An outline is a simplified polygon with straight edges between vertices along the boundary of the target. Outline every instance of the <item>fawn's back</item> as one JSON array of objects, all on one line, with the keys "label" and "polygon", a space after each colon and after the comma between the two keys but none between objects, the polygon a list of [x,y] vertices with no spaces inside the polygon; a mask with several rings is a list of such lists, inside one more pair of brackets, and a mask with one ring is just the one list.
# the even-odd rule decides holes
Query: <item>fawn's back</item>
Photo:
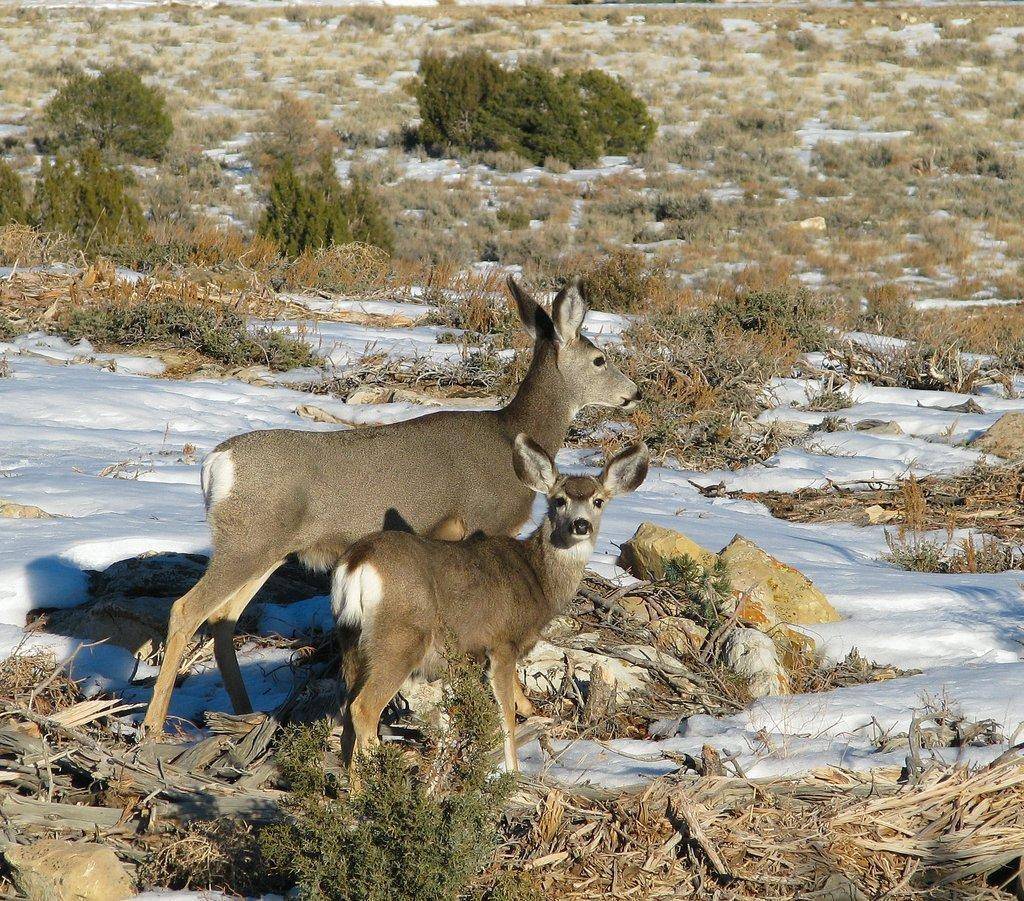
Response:
[{"label": "fawn's back", "polygon": [[450,641],[466,654],[483,655],[498,642],[511,644],[521,652],[529,649],[552,614],[553,602],[536,572],[527,543],[510,537],[474,535],[461,542],[440,541],[404,532],[382,532],[360,540],[349,549],[334,574],[332,601],[338,624],[367,630],[363,642],[372,640],[372,633],[417,632],[430,644],[438,647]]}]

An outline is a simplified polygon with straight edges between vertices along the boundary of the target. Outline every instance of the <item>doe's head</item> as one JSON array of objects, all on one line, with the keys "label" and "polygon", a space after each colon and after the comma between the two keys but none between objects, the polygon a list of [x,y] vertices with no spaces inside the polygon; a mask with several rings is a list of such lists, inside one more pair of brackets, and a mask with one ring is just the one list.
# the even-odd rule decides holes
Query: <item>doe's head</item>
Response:
[{"label": "doe's head", "polygon": [[508,286],[524,326],[535,339],[535,354],[551,349],[566,392],[577,409],[593,405],[629,410],[635,407],[640,398],[638,387],[591,341],[580,333],[589,305],[581,292],[580,285],[563,287],[553,300],[550,313],[528,293],[510,275]]},{"label": "doe's head", "polygon": [[547,517],[550,523],[552,543],[557,547],[568,548],[595,540],[606,504],[613,497],[634,491],[643,483],[649,468],[649,451],[643,443],[631,445],[608,460],[600,476],[559,474],[553,459],[544,449],[524,434],[518,434],[514,447],[514,468],[520,480],[531,489],[547,496]]}]

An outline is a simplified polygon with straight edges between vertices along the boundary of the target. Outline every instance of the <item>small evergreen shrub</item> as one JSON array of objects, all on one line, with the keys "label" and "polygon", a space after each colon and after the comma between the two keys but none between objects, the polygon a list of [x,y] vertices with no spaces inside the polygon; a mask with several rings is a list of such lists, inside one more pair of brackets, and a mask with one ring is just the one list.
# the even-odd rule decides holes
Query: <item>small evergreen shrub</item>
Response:
[{"label": "small evergreen shrub", "polygon": [[554,159],[574,167],[591,161],[603,153],[638,153],[649,147],[656,128],[643,102],[628,90],[622,81],[595,70],[556,76],[538,65],[527,63],[505,70],[490,55],[477,50],[451,56],[429,54],[422,58],[415,93],[421,114],[420,141],[429,148],[512,153],[540,166]]},{"label": "small evergreen shrub", "polygon": [[159,159],[166,152],[173,128],[164,95],[159,89],[145,84],[137,73],[126,67],[108,67],[93,77],[81,71],[72,74],[45,107],[44,116],[50,130],[49,139],[57,148],[78,148],[88,145],[94,145],[105,151],[119,152],[136,157]]},{"label": "small evergreen shrub", "polygon": [[248,328],[244,318],[232,310],[215,305],[192,303],[178,299],[163,298],[155,301],[127,303],[115,300],[70,307],[57,325],[57,329],[73,341],[84,338],[95,343],[128,347],[149,344],[160,344],[192,350],[223,364],[231,366],[264,365],[277,371],[315,364],[319,360],[307,344],[278,331]]},{"label": "small evergreen shrub", "polygon": [[681,593],[688,607],[687,614],[710,630],[715,630],[735,606],[730,578],[726,564],[719,558],[708,568],[687,554],[667,561],[665,568],[665,578],[677,592]]},{"label": "small evergreen shrub", "polygon": [[286,159],[276,171],[271,182],[267,206],[258,227],[258,234],[276,244],[282,254],[294,258],[306,251],[356,241],[374,245],[390,253],[394,240],[393,233],[368,183],[356,178],[348,192],[340,184],[329,160],[325,158],[318,172],[310,178],[303,178],[296,170],[290,159]]},{"label": "small evergreen shrub", "polygon": [[602,140],[603,153],[614,155],[634,155],[642,153],[648,149],[656,133],[656,124],[643,101],[630,91],[624,82],[599,70],[590,69],[572,76],[580,93],[584,118],[588,128]]},{"label": "small evergreen shrub", "polygon": [[54,160],[43,165],[35,187],[31,216],[42,230],[68,235],[84,246],[102,246],[139,240],[145,236],[146,224],[141,208],[130,192],[132,181],[126,173],[105,163],[97,147],[85,147],[76,158],[60,155]]},{"label": "small evergreen shrub", "polygon": [[590,128],[585,118],[579,92],[571,78],[557,78],[539,66],[525,63],[508,76],[489,100],[482,126],[495,145],[492,149],[515,153],[538,164],[544,164],[549,159],[559,160],[573,167],[592,161],[600,154],[602,146],[600,136]]},{"label": "small evergreen shrub", "polygon": [[496,217],[497,221],[508,228],[513,230],[517,230],[527,228],[530,223],[530,216],[526,209],[518,205],[511,205],[500,208],[497,212]]},{"label": "small evergreen shrub", "polygon": [[27,222],[28,216],[24,187],[19,175],[6,161],[0,160],[0,226],[13,223],[22,224]]},{"label": "small evergreen shrub", "polygon": [[349,190],[343,197],[343,208],[348,219],[350,235],[353,241],[378,247],[390,255],[394,249],[394,233],[391,225],[385,216],[380,204],[367,179],[360,177],[355,177]]},{"label": "small evergreen shrub", "polygon": [[496,776],[487,755],[497,740],[498,714],[477,671],[457,666],[445,692],[444,705],[451,724],[441,739],[436,758],[426,772],[417,773],[397,747],[385,744],[359,762],[362,790],[338,801],[317,789],[328,782],[308,770],[318,768],[327,735],[318,748],[309,748],[306,735],[298,739],[305,750],[296,756],[293,745],[287,749],[287,759],[299,762],[299,777],[290,764],[283,767],[294,791],[287,822],[269,827],[261,833],[261,854],[281,875],[297,884],[299,897],[327,901],[448,901],[461,897],[494,854],[498,818],[510,791],[510,778]]},{"label": "small evergreen shrub", "polygon": [[418,136],[425,146],[442,148],[448,146],[466,149],[493,150],[500,149],[487,127],[493,97],[499,93],[511,76],[488,53],[481,51],[469,51],[451,57],[429,52],[421,59],[417,86],[415,92],[422,120]]}]

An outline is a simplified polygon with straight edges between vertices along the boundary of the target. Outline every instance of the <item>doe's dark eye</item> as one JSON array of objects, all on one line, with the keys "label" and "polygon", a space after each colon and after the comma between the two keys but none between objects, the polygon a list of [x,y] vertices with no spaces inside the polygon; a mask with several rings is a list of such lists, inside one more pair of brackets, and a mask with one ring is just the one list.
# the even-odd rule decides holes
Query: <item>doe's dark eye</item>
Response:
[{"label": "doe's dark eye", "polygon": [[606,358],[603,356],[598,356],[594,361],[594,365],[598,367],[604,366],[606,362]]},{"label": "doe's dark eye", "polygon": [[553,505],[557,508],[564,508],[566,505],[566,498],[558,497],[553,500]]},{"label": "doe's dark eye", "polygon": [[602,498],[594,498],[593,503],[594,507],[599,509],[602,508],[605,502]]}]

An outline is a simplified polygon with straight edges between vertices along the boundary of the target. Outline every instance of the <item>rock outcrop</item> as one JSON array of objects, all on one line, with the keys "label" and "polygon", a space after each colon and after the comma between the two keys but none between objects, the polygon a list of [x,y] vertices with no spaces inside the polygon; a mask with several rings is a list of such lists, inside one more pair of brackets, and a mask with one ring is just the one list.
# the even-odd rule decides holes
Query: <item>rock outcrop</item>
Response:
[{"label": "rock outcrop", "polygon": [[1002,415],[988,430],[971,442],[971,447],[1009,460],[1014,460],[1024,457],[1024,412],[1007,412]]},{"label": "rock outcrop", "polygon": [[42,840],[29,845],[10,845],[3,851],[16,887],[30,901],[119,901],[135,894],[132,880],[125,867],[109,847],[93,843],[74,843],[58,840]]}]

